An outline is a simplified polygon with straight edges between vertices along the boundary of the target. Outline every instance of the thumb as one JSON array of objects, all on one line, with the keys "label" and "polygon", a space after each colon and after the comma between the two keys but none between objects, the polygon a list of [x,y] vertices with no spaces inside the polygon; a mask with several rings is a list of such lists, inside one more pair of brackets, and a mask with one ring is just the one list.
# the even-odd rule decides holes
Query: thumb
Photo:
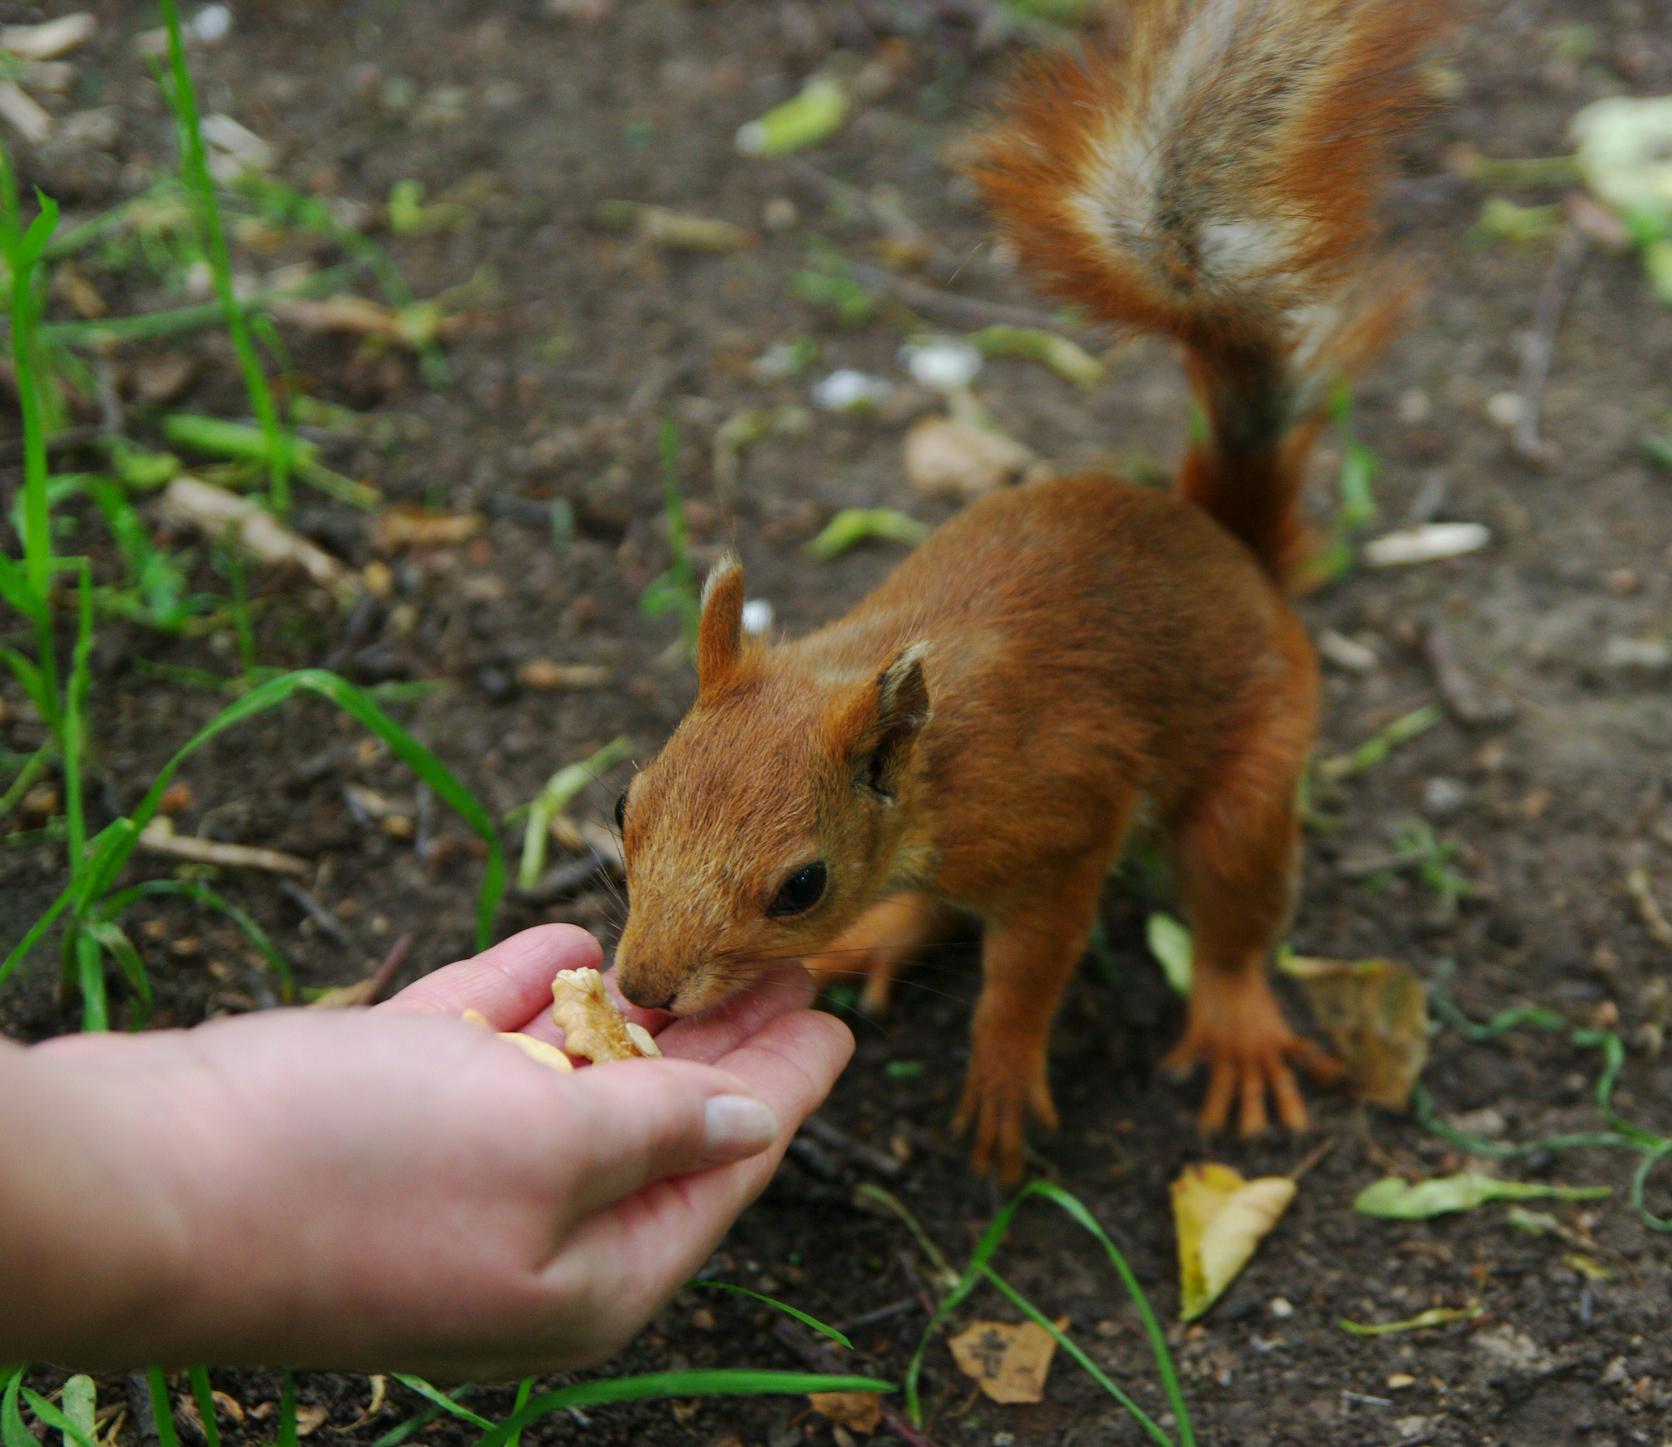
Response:
[{"label": "thumb", "polygon": [[626,1061],[584,1068],[565,1080],[573,1130],[568,1143],[577,1183],[569,1201],[576,1219],[629,1195],[654,1181],[744,1159],[762,1152],[775,1142],[782,1128],[774,1112],[737,1077],[714,1067],[661,1058],[653,1061]]}]

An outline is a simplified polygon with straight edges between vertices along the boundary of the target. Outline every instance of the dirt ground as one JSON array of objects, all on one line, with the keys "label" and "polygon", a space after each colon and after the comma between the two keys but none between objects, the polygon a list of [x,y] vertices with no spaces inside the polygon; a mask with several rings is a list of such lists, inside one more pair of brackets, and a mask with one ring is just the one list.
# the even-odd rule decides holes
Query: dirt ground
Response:
[{"label": "dirt ground", "polygon": [[[800,549],[838,507],[882,504],[937,522],[951,507],[914,498],[900,476],[903,428],[936,405],[901,374],[895,352],[917,322],[895,305],[852,327],[795,291],[817,242],[878,266],[893,206],[929,239],[916,280],[984,304],[1036,306],[947,161],[1021,45],[984,25],[998,7],[959,3],[392,3],[240,5],[229,39],[194,56],[207,110],[227,110],[275,148],[274,173],[299,189],[376,209],[404,179],[464,208],[459,225],[386,240],[419,297],[479,279],[442,388],[427,388],[407,357],[290,335],[301,385],[327,400],[416,420],[407,436],[331,443],[329,461],[400,499],[488,513],[476,542],[394,557],[390,603],[343,616],[287,578],[255,578],[262,663],[331,666],[360,681],[444,680],[398,713],[498,813],[529,800],[552,770],[624,732],[646,759],[693,692],[671,617],[645,617],[638,596],[669,559],[655,443],[662,418],[675,417],[696,564],[734,543],[785,631],[832,617],[883,575],[899,551],[880,544],[813,566]],[[1660,1053],[1670,962],[1623,882],[1633,868],[1672,906],[1672,479],[1641,452],[1641,434],[1669,426],[1672,325],[1633,257],[1589,247],[1554,339],[1541,464],[1519,458],[1498,421],[1558,243],[1471,242],[1485,193],[1459,158],[1562,155],[1572,112],[1601,94],[1672,92],[1672,16],[1659,0],[1505,0],[1483,6],[1462,35],[1447,105],[1410,145],[1391,206],[1396,244],[1430,279],[1407,331],[1356,391],[1356,426],[1380,459],[1381,528],[1426,518],[1484,522],[1492,544],[1467,559],[1350,575],[1303,603],[1311,629],[1347,640],[1327,669],[1322,751],[1340,754],[1425,701],[1447,706],[1443,722],[1320,799],[1293,944],[1307,954],[1404,959],[1427,978],[1454,959],[1456,1000],[1477,1018],[1523,1000],[1617,1027],[1630,1046],[1616,1104],[1641,1124],[1672,1131],[1672,1055]],[[1408,1225],[1355,1216],[1353,1193],[1389,1169],[1435,1174],[1467,1162],[1431,1133],[1317,1094],[1319,1131],[1335,1142],[1277,1231],[1207,1322],[1171,1334],[1201,1442],[1221,1447],[1618,1447],[1672,1443],[1672,1237],[1649,1233],[1623,1202],[1634,1160],[1601,1151],[1535,1157],[1503,1168],[1530,1178],[1612,1185],[1611,1201],[1556,1209],[1612,1275],[1593,1281],[1570,1264],[1572,1241],[1511,1230],[1499,1208]],[[247,725],[191,760],[179,828],[301,853],[338,939],[262,875],[223,878],[314,986],[357,980],[414,923],[408,977],[467,953],[478,862],[466,830],[437,809],[425,851],[358,821],[344,789],[368,786],[413,813],[413,781],[320,703],[300,703]],[[1104,910],[1114,969],[1083,969],[1059,1018],[1051,1070],[1064,1123],[1038,1160],[1108,1227],[1166,1319],[1178,1304],[1168,1182],[1205,1151],[1191,1129],[1196,1093],[1155,1073],[1183,1015],[1142,945],[1148,898],[1114,880]],[[864,1162],[830,1148],[796,1153],[711,1268],[854,1330],[858,1364],[898,1380],[923,1327],[921,1260],[899,1222],[853,1205]],[[885,1026],[856,1019],[859,1053],[825,1113],[850,1138],[911,1156],[891,1188],[955,1260],[964,1258],[1002,1198],[968,1173],[948,1133],[977,976],[967,945],[917,972]],[[1089,394],[1029,361],[991,361],[976,385],[1005,428],[1059,466],[1165,467],[1185,437],[1186,395],[1166,350],[1140,343],[1115,350],[1110,380]],[[94,680],[96,824],[132,807],[168,754],[225,699],[157,674],[157,663],[229,671],[225,641],[170,638],[111,620],[100,625]],[[124,122],[107,145],[21,153],[22,178],[57,195],[72,219],[109,206],[173,163],[169,121],[130,36],[152,23],[145,8],[101,2],[74,107],[116,106]],[[1543,1037],[1473,1045],[1438,1036],[1427,1080],[1444,1116],[1514,1141],[1590,1126],[1594,1057]],[[1000,1265],[1151,1412],[1165,1408],[1135,1317],[1095,1245],[1041,1205],[1022,1213]],[[976,1397],[940,1343],[929,1353],[927,1433],[936,1444],[1119,1444],[1142,1434],[1092,1382],[1059,1358],[1042,1404],[1007,1408]],[[538,1442],[772,1444],[831,1440],[802,1398],[608,1408],[529,1432]],[[167,1023],[273,1002],[259,959],[221,923],[159,904],[141,929]],[[620,1371],[713,1365],[802,1367],[763,1309],[685,1294],[625,1356]],[[732,495],[718,495],[708,452],[715,427],[744,408],[806,402],[810,381],[844,365],[896,380],[880,417],[834,417],[749,451]],[[798,160],[746,160],[732,135],[835,55],[867,96],[844,131]],[[617,197],[728,219],[759,238],[730,255],[676,254],[599,223],[598,203]],[[205,334],[118,353],[123,377],[172,354],[197,366],[180,406],[237,417],[245,410],[225,339]],[[61,846],[24,839],[0,852],[0,940],[13,941],[59,887]],[[21,1039],[73,1028],[46,948],[0,995],[0,1026]],[[1375,871],[1413,820],[1427,821],[1472,887],[1451,916],[1414,874]],[[300,1389],[331,1412],[315,1440],[368,1443],[398,1419],[393,1407],[351,1433],[367,1384],[317,1375]],[[366,518],[304,492],[297,526],[358,567],[377,557]],[[609,933],[607,896],[597,891],[543,906],[508,899],[498,930],[566,918]],[[1424,646],[1434,630],[1500,718],[1468,725]],[[1368,1340],[1338,1327],[1479,1301],[1474,1322]],[[1247,1173],[1289,1170],[1310,1145],[1285,1140],[1211,1148]],[[552,691],[518,681],[529,659],[601,665],[602,687]],[[750,361],[799,337],[818,347],[803,376],[760,381]],[[218,1373],[215,1383],[249,1408],[277,1394],[271,1375]],[[32,749],[40,737],[9,692],[0,749]],[[105,280],[118,308],[162,305],[161,291]],[[605,820],[626,768],[587,792],[586,812]],[[1648,1199],[1672,1213],[1672,1169],[1661,1169]],[[568,502],[574,529],[554,540],[551,501]],[[480,1390],[470,1401],[493,1416],[510,1393]],[[298,253],[239,258],[258,274]],[[1329,505],[1329,449],[1317,472],[1319,508]],[[229,1441],[263,1440],[251,1419]]]}]

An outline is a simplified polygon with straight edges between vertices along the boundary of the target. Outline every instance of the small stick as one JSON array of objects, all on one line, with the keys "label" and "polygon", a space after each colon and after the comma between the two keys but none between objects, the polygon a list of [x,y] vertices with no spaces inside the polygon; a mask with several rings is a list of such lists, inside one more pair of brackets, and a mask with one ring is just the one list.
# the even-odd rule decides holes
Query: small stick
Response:
[{"label": "small stick", "polygon": [[1518,394],[1521,403],[1512,438],[1515,453],[1526,460],[1544,463],[1551,460],[1552,446],[1539,435],[1543,396],[1552,361],[1556,336],[1567,303],[1576,285],[1589,246],[1584,232],[1570,222],[1563,232],[1547,272],[1536,303],[1532,330],[1525,342]]},{"label": "small stick", "polygon": [[889,1304],[838,1323],[837,1327],[846,1335],[903,1315],[923,1312],[923,1302],[919,1295],[914,1294],[899,1299]]},{"label": "small stick", "polygon": [[191,835],[179,835],[153,825],[141,832],[140,845],[151,852],[189,861],[235,868],[249,868],[296,876],[306,875],[312,867],[307,860],[295,855],[264,847],[225,843]]},{"label": "small stick", "polygon": [[1643,866],[1636,866],[1629,870],[1625,878],[1625,886],[1635,905],[1644,928],[1655,941],[1668,949],[1672,949],[1672,924],[1662,911],[1654,895],[1647,871]]},{"label": "small stick", "polygon": [[1060,318],[1042,310],[959,295],[896,275],[883,268],[863,263],[853,263],[850,268],[853,278],[869,289],[883,292],[910,309],[953,326],[979,328],[997,324],[1042,329],[1065,335],[1076,329],[1065,326]]},{"label": "small stick", "polygon": [[1514,712],[1513,705],[1504,696],[1485,695],[1456,658],[1449,633],[1441,623],[1436,622],[1425,631],[1422,642],[1423,650],[1442,700],[1448,709],[1461,723],[1473,727],[1506,722]]},{"label": "small stick", "polygon": [[862,1167],[888,1178],[898,1177],[903,1169],[901,1163],[887,1153],[856,1139],[833,1124],[816,1115],[803,1122],[802,1131],[828,1149],[846,1157]]},{"label": "small stick", "polygon": [[343,947],[352,947],[353,942],[349,934],[336,915],[305,889],[289,881],[282,881],[279,886],[280,892],[301,910],[306,917],[312,920],[321,932]]}]

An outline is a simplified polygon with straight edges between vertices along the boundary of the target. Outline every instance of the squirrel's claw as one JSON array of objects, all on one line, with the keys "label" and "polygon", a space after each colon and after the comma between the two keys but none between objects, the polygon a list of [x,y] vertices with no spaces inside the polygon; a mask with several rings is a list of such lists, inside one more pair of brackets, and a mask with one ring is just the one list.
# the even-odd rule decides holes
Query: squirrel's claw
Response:
[{"label": "squirrel's claw", "polygon": [[979,1060],[973,1060],[954,1120],[954,1131],[961,1135],[973,1128],[971,1163],[977,1174],[990,1174],[1006,1185],[1022,1176],[1026,1122],[1029,1114],[1047,1131],[1055,1130],[1059,1121],[1042,1068],[1030,1079],[1020,1073],[1002,1069],[982,1069]]},{"label": "squirrel's claw", "polygon": [[[1211,1133],[1227,1127],[1235,1100],[1239,1134],[1257,1135],[1269,1128],[1268,1096],[1275,1105],[1278,1122],[1293,1133],[1309,1129],[1309,1117],[1291,1063],[1322,1083],[1341,1077],[1343,1065],[1319,1046],[1295,1033],[1283,1018],[1262,976],[1254,976],[1254,988],[1241,981],[1230,987],[1199,981],[1197,988],[1219,998],[1192,999],[1191,1017],[1184,1038],[1162,1061],[1163,1069],[1186,1072],[1201,1062],[1209,1067],[1208,1085],[1197,1120],[1200,1130]],[[1237,1008],[1225,1009],[1234,993]]]}]

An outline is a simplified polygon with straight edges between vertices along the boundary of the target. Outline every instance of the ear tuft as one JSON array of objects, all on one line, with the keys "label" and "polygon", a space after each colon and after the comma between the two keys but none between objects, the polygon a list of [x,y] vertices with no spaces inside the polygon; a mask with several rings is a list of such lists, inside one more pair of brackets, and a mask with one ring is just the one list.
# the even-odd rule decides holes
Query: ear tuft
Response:
[{"label": "ear tuft", "polygon": [[879,731],[886,733],[901,731],[915,734],[929,721],[930,702],[923,666],[928,644],[919,640],[907,646],[887,666],[877,679],[877,719]]},{"label": "ear tuft", "polygon": [[923,664],[928,644],[918,641],[901,650],[877,676],[872,706],[874,713],[863,737],[865,786],[880,799],[894,800],[917,738],[931,717],[931,704]]},{"label": "ear tuft", "polygon": [[710,570],[702,589],[696,651],[700,692],[717,687],[735,665],[739,654],[741,635],[741,619],[744,600],[744,572],[737,555],[727,552]]}]

